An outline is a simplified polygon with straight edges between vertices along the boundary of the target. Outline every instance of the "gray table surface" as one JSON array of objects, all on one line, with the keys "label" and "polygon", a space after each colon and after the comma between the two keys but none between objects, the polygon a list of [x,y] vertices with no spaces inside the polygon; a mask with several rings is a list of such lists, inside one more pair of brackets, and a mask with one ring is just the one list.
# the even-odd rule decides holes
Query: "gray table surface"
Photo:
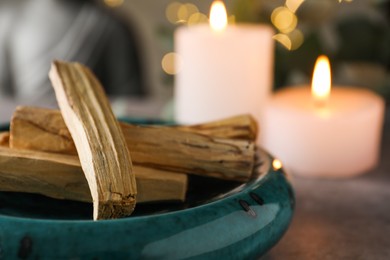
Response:
[{"label": "gray table surface", "polygon": [[383,134],[381,160],[377,168],[361,176],[343,180],[318,180],[293,177],[292,181],[296,197],[296,206],[294,216],[289,228],[283,237],[261,260],[284,259],[379,259],[390,259],[390,110],[387,109],[385,124]]}]

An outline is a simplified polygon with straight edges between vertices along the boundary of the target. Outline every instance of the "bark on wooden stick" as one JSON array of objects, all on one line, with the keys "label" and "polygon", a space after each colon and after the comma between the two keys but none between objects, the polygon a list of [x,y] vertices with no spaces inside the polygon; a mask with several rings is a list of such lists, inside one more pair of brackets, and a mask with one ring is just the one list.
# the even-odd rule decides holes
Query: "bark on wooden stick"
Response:
[{"label": "bark on wooden stick", "polygon": [[62,115],[77,149],[83,171],[86,177],[92,195],[94,208],[93,213],[94,220],[116,218],[130,215],[134,210],[136,199],[136,185],[131,162],[130,154],[125,142],[124,136],[112,111],[108,100],[100,84],[91,71],[82,64],[54,61],[49,74]]},{"label": "bark on wooden stick", "polygon": [[[65,199],[86,202],[92,202],[91,194],[77,156],[66,155],[0,147],[0,191],[22,192],[35,193],[58,199]],[[187,175],[169,172],[137,166],[134,166],[134,170],[138,188],[137,203],[161,201],[184,201],[187,188]]]},{"label": "bark on wooden stick", "polygon": [[[133,164],[179,172],[183,172],[234,180],[247,180],[251,174],[254,161],[255,145],[254,140],[231,140],[220,136],[250,137],[257,132],[251,117],[243,116],[233,120],[229,119],[230,124],[213,122],[192,127],[183,127],[139,126],[121,123],[121,127],[128,145],[131,149]],[[76,153],[64,122],[61,123],[59,112],[45,109],[28,107],[19,107],[14,113],[11,123],[11,147],[18,148],[72,154]],[[53,124],[45,122],[46,118],[51,118],[57,123]],[[205,130],[210,136],[203,135]],[[196,133],[202,129],[202,134]],[[243,133],[242,129],[246,129]],[[221,137],[214,137],[216,135]]]}]

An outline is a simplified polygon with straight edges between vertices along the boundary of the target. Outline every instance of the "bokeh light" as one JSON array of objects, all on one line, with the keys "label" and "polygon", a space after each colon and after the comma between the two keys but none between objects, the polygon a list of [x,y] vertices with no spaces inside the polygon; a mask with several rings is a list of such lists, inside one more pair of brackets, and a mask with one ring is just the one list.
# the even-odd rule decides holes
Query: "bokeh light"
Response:
[{"label": "bokeh light", "polygon": [[184,4],[184,5],[187,11],[187,15],[186,20],[188,20],[193,14],[198,13],[199,13],[199,10],[197,6],[191,3],[188,3]]},{"label": "bokeh light", "polygon": [[197,6],[191,3],[187,3],[183,4],[178,2],[171,2],[167,7],[165,11],[167,20],[173,24],[183,23],[187,23],[191,16],[197,13],[199,13],[199,10]]},{"label": "bokeh light", "polygon": [[161,62],[161,65],[164,72],[170,75],[174,75],[176,74],[180,71],[181,65],[181,60],[180,55],[174,52],[170,52],[170,53],[165,54]]},{"label": "bokeh light", "polygon": [[303,44],[304,40],[304,34],[299,29],[295,29],[295,30],[289,33],[289,37],[291,42],[291,50],[295,50],[297,49]]},{"label": "bokeh light", "polygon": [[186,6],[186,4],[185,6],[184,4],[180,6],[177,12],[177,21],[175,22],[179,23],[183,23],[186,22],[189,16],[190,16],[188,12],[188,10]]},{"label": "bokeh light", "polygon": [[176,24],[178,20],[178,11],[182,4],[178,2],[171,2],[167,7],[165,11],[166,15],[167,20],[173,24]]},{"label": "bokeh light", "polygon": [[271,15],[271,20],[274,25],[280,32],[284,33],[288,33],[292,31],[296,28],[298,21],[298,20],[295,14],[290,10],[286,7],[279,7],[275,9],[274,9]]},{"label": "bokeh light", "polygon": [[189,18],[187,22],[187,23],[189,26],[204,23],[208,23],[209,21],[207,15],[199,12],[192,14]]},{"label": "bokeh light", "polygon": [[280,33],[275,35],[274,34],[273,39],[274,39],[285,47],[286,49],[291,50],[292,44],[291,40],[288,35]]},{"label": "bokeh light", "polygon": [[[171,23],[176,25],[179,24],[186,24],[189,26],[200,24],[209,23],[209,19],[208,14],[203,13],[199,11],[199,8],[195,4],[191,3],[172,2],[166,7],[165,13],[167,20]],[[236,17],[232,15],[227,18],[228,20],[228,24],[235,24]],[[112,0],[110,1],[116,1]]]},{"label": "bokeh light", "polygon": [[292,12],[295,13],[296,11],[301,5],[304,1],[305,0],[286,0],[286,3],[285,4],[288,9]]}]

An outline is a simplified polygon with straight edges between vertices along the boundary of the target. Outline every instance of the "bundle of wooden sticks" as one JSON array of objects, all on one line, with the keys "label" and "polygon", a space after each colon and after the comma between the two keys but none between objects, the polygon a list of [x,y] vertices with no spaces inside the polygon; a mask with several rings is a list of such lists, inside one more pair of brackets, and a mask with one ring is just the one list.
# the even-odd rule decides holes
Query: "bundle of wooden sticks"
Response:
[{"label": "bundle of wooden sticks", "polygon": [[108,101],[99,83],[91,72],[81,64],[55,61],[52,66],[50,75],[61,111],[30,107],[18,107],[11,120],[9,132],[0,133],[0,191],[8,191],[37,193],[60,199],[69,199],[94,203],[94,219],[103,219],[121,217],[131,214],[135,206],[135,201],[142,202],[173,200],[184,200],[187,187],[187,173],[230,180],[246,181],[251,176],[255,161],[255,145],[257,126],[253,118],[248,114],[193,126],[142,126],[118,122],[113,115]]}]

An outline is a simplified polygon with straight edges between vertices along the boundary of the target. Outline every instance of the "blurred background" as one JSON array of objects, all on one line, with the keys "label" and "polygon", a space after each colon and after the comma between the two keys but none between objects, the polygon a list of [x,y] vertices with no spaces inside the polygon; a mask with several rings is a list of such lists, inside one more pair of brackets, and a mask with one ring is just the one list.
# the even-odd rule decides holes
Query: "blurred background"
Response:
[{"label": "blurred background", "polygon": [[[103,84],[112,101],[115,113],[119,116],[126,116],[169,119],[172,115],[172,102],[174,75],[180,68],[173,63],[174,58],[173,33],[178,26],[189,26],[206,22],[212,0],[193,1],[145,0],[1,0],[0,5],[0,122],[7,122],[16,104],[24,104],[55,107],[55,99],[47,76],[52,58],[79,61],[91,67]],[[369,88],[390,100],[390,0],[225,0],[230,23],[262,23],[271,25],[275,30],[274,90],[287,86],[310,83],[314,62],[319,54],[326,54],[331,59],[334,85],[348,85]]]}]

